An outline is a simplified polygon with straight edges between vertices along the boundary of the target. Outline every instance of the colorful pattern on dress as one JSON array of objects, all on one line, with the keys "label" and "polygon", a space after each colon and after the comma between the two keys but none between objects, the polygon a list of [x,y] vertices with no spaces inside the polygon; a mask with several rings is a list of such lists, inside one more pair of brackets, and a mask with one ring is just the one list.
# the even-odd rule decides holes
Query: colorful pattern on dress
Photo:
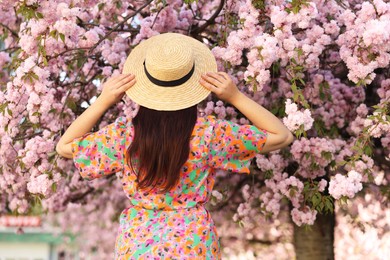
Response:
[{"label": "colorful pattern on dress", "polygon": [[208,202],[214,185],[216,169],[222,169],[237,173],[249,173],[249,167],[251,160],[264,146],[267,136],[267,132],[250,125],[239,125],[229,121],[217,119],[212,116],[198,118],[191,137],[189,158],[182,168],[180,181],[176,188],[164,194],[158,194],[155,190],[145,193],[137,189],[136,175],[126,163],[125,151],[130,144],[134,135],[134,129],[130,120],[120,117],[113,123],[96,132],[87,134],[74,140],[72,144],[73,160],[82,177],[88,180],[98,178],[118,172],[123,172],[120,176],[124,190],[132,205],[121,213],[120,222],[115,249],[115,259],[125,260],[136,259],[221,259],[220,243],[217,231],[213,221],[204,204]]}]

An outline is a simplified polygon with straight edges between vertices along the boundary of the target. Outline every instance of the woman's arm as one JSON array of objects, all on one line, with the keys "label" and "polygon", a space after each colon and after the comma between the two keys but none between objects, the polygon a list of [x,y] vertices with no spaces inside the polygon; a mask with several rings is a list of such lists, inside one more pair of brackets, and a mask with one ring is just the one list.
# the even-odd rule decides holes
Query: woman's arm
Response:
[{"label": "woman's arm", "polygon": [[133,86],[136,81],[134,75],[128,74],[122,74],[117,76],[112,77],[103,85],[103,89],[101,94],[92,105],[79,116],[69,127],[60,139],[56,146],[57,153],[66,158],[72,158],[71,142],[76,138],[80,137],[89,132],[109,107],[121,100],[126,90]]},{"label": "woman's arm", "polygon": [[234,106],[248,118],[257,128],[266,130],[268,133],[266,142],[261,152],[268,152],[282,148],[290,144],[293,140],[293,135],[277,117],[263,107],[240,92],[227,73],[221,72],[217,73],[208,73],[202,76],[200,83],[205,87],[217,95],[219,98],[228,102]]}]

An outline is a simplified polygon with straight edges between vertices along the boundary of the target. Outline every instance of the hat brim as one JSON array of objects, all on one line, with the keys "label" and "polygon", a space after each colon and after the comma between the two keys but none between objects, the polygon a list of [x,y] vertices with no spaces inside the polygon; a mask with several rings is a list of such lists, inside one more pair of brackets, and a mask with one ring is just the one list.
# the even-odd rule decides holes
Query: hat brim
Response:
[{"label": "hat brim", "polygon": [[[123,70],[123,74],[132,73],[136,78],[136,82],[126,93],[133,101],[142,106],[156,110],[172,111],[187,108],[197,104],[206,98],[211,93],[199,83],[201,75],[207,72],[217,72],[217,65],[215,57],[206,45],[193,38],[184,35],[173,33],[166,33],[155,36],[143,41],[132,50],[124,64]],[[149,80],[145,73],[143,64],[145,59],[146,52],[154,46],[167,43],[170,37],[179,37],[193,50],[195,65],[194,73],[189,80],[182,84],[174,87],[163,87],[156,85]]]}]

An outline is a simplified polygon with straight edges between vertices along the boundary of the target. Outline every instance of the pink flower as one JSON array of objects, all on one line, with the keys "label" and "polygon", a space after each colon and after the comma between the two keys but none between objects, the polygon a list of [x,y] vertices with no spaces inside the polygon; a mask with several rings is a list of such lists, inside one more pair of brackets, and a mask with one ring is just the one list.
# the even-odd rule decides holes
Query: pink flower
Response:
[{"label": "pink flower", "polygon": [[290,131],[294,131],[298,130],[301,125],[303,125],[305,131],[309,130],[312,127],[314,120],[311,115],[311,114],[310,110],[306,109],[302,112],[297,110],[297,105],[294,103],[289,99],[287,99],[286,102],[286,106],[285,110],[287,115],[288,116],[283,118],[283,122],[287,127]]},{"label": "pink flower", "polygon": [[333,177],[329,183],[329,193],[336,199],[338,199],[342,196],[346,196],[350,198],[353,198],[357,192],[359,192],[363,188],[361,183],[362,179],[362,178],[361,174],[353,170],[352,170],[348,172],[348,176],[337,174]]},{"label": "pink flower", "polygon": [[291,214],[293,222],[298,226],[300,226],[303,224],[313,225],[316,218],[317,211],[316,210],[312,210],[308,207],[306,205],[302,211],[297,208],[293,208],[291,211]]},{"label": "pink flower", "polygon": [[48,179],[48,175],[47,174],[44,174],[40,175],[35,178],[31,178],[30,180],[31,181],[27,183],[27,188],[31,193],[35,193],[35,194],[39,193],[44,195],[45,196],[49,195],[52,192],[51,187],[53,183],[53,181]]},{"label": "pink flower", "polygon": [[327,185],[327,181],[324,179],[323,179],[319,182],[318,187],[318,191],[323,192],[325,189]]}]

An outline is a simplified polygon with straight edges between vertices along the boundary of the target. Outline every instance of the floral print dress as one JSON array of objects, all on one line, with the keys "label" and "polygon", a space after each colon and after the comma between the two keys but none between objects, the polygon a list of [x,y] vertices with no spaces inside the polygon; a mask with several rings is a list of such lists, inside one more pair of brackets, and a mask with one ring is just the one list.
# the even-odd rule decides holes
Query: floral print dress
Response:
[{"label": "floral print dress", "polygon": [[182,166],[180,182],[175,189],[163,194],[153,193],[153,189],[149,194],[137,190],[137,183],[135,174],[126,163],[126,151],[131,142],[134,135],[134,129],[131,121],[123,117],[118,118],[115,122],[97,131],[75,139],[72,143],[73,160],[81,175],[85,180],[90,180],[119,172],[124,191],[129,199],[131,206],[123,210],[120,216],[118,233],[115,246],[115,259],[127,260],[134,259],[221,259],[220,244],[217,231],[209,212],[204,205],[210,198],[215,180],[216,169],[222,169],[237,173],[249,173],[249,166],[252,158],[261,150],[265,143],[267,132],[250,125],[239,125],[230,121],[217,119],[212,116],[198,118],[193,131],[190,142],[190,153],[187,162]]}]

